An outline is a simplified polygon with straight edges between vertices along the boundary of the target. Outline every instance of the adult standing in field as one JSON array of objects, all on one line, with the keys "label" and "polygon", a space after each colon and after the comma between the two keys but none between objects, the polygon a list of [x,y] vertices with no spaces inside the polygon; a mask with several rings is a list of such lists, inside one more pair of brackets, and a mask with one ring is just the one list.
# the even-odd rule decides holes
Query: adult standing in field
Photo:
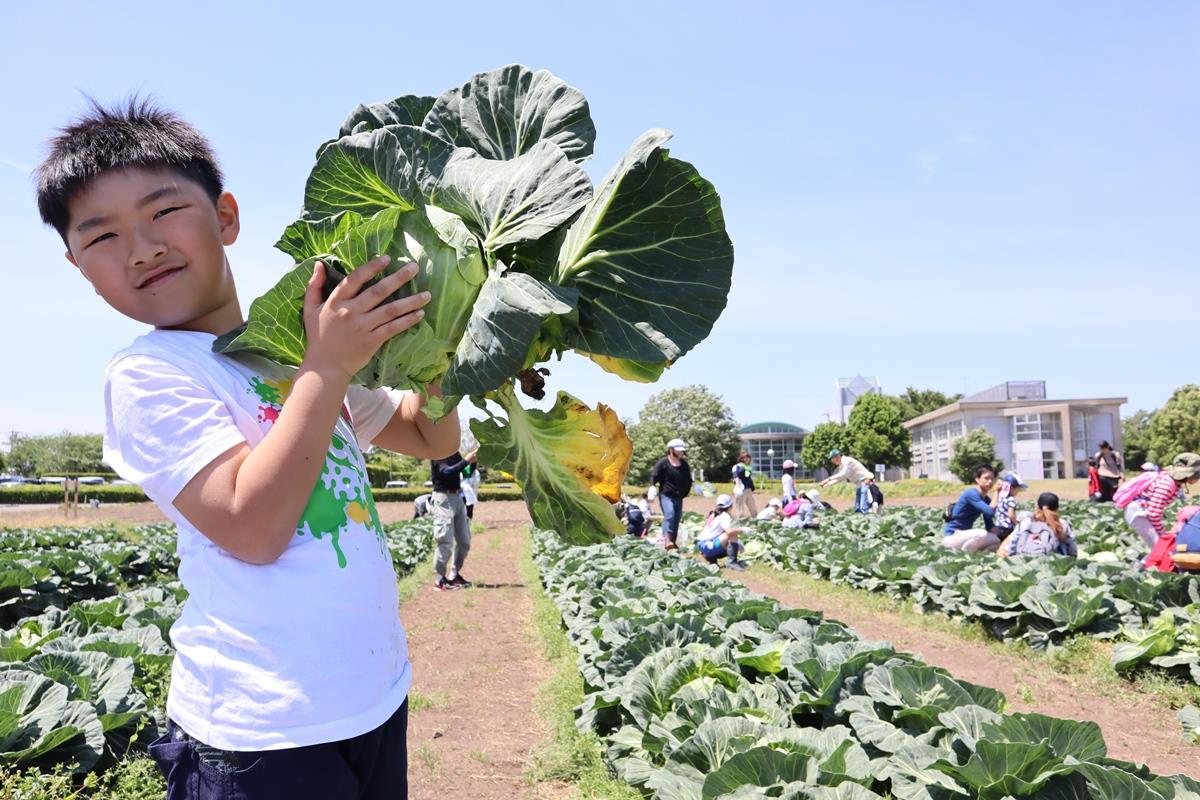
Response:
[{"label": "adult standing in field", "polygon": [[683,440],[676,438],[668,442],[666,456],[660,459],[652,470],[649,494],[657,493],[663,515],[663,533],[666,538],[666,549],[677,549],[678,530],[683,508],[683,499],[691,492],[693,480],[689,464],[685,458],[687,448]]},{"label": "adult standing in field", "polygon": [[1100,495],[1099,502],[1111,502],[1123,476],[1123,463],[1120,453],[1114,450],[1107,441],[1100,441],[1098,451],[1094,457],[1096,461],[1100,488]]},{"label": "adult standing in field", "polygon": [[[471,545],[470,524],[462,491],[463,471],[476,464],[476,453],[464,457],[457,451],[448,458],[431,460],[431,474],[433,485],[432,499],[430,504],[434,525],[434,536],[437,549],[434,566],[437,577],[434,588],[441,591],[468,587],[472,585],[461,573]],[[446,576],[452,553],[454,564],[452,577]]]},{"label": "adult standing in field", "polygon": [[[995,511],[988,498],[996,479],[992,466],[982,465],[974,470],[974,484],[963,492],[955,503],[947,516],[944,531],[943,546],[970,552],[982,550],[995,551],[1000,543],[999,537],[990,531],[994,526]],[[984,521],[983,529],[974,529],[975,522],[982,517]]]},{"label": "adult standing in field", "polygon": [[871,496],[868,484],[873,481],[873,473],[869,470],[857,459],[842,454],[840,450],[834,448],[828,456],[837,469],[834,473],[819,484],[823,488],[841,482],[854,483],[856,488],[854,511],[861,513],[869,513],[871,505]]},{"label": "adult standing in field", "polygon": [[735,511],[738,518],[748,517],[752,519],[756,517],[758,512],[755,495],[755,487],[751,467],[752,459],[748,451],[742,450],[739,455],[738,462],[733,469],[733,474],[735,505]]},{"label": "adult standing in field", "polygon": [[[1188,452],[1177,456],[1171,465],[1158,472],[1146,472],[1136,480],[1136,484],[1125,487],[1138,493],[1125,507],[1125,521],[1142,539],[1148,548],[1153,548],[1159,537],[1165,533],[1163,518],[1166,507],[1179,496],[1186,493],[1186,486],[1195,484],[1200,478],[1200,455]],[[1124,488],[1115,498],[1117,505],[1121,505]]]},{"label": "adult standing in field", "polygon": [[783,461],[782,467],[781,486],[782,484],[781,499],[784,505],[799,498],[796,488],[794,475],[796,467],[796,462],[790,459]]}]

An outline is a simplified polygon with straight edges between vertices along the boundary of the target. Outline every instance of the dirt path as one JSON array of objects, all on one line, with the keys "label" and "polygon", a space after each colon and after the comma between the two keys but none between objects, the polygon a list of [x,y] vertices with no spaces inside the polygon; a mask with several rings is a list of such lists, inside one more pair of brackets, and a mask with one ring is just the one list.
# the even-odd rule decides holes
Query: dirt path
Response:
[{"label": "dirt path", "polygon": [[[524,779],[533,751],[551,735],[542,719],[533,710],[534,697],[551,670],[530,636],[531,601],[518,566],[529,519],[522,503],[481,503],[476,518],[486,529],[475,537],[463,572],[475,585],[474,589],[434,592],[431,573],[401,609],[414,667],[413,702],[417,709],[410,715],[409,738],[410,797],[414,800],[439,800],[444,797],[474,798],[480,800],[546,799],[568,797],[569,787],[559,784],[527,785]],[[384,519],[406,517],[406,504],[387,504]]]},{"label": "dirt path", "polygon": [[1111,757],[1147,764],[1151,769],[1162,774],[1182,773],[1200,777],[1200,749],[1186,743],[1174,714],[1156,707],[1147,698],[1130,691],[1128,696],[1117,699],[1099,696],[1063,683],[1049,665],[1040,666],[948,634],[911,625],[899,615],[857,609],[821,594],[785,585],[787,578],[762,564],[742,573],[728,572],[724,575],[787,605],[816,610],[851,627],[863,638],[889,641],[895,648],[916,654],[928,663],[945,668],[955,677],[1000,690],[1008,697],[1008,712],[1035,712],[1055,717],[1093,721],[1101,727]]}]

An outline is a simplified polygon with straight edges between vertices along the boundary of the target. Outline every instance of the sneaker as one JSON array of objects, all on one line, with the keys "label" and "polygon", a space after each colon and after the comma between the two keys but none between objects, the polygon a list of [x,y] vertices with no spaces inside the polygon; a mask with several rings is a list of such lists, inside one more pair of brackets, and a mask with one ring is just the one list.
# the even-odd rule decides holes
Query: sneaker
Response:
[{"label": "sneaker", "polygon": [[448,583],[454,588],[469,588],[474,584],[466,579],[460,574],[456,574],[455,577]]},{"label": "sneaker", "polygon": [[452,582],[448,580],[443,576],[439,576],[433,588],[437,591],[446,591],[456,589],[459,587]]},{"label": "sneaker", "polygon": [[730,569],[737,571],[743,571],[748,567],[745,563],[738,561],[728,561],[726,566]]}]

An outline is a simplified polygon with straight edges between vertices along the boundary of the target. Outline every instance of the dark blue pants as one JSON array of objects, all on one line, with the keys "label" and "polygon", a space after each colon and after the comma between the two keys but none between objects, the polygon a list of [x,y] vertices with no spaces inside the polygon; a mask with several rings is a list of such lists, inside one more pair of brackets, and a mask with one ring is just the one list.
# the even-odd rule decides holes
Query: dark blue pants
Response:
[{"label": "dark blue pants", "polygon": [[149,752],[168,781],[166,800],[407,800],[407,723],[408,699],[387,722],[372,731],[347,740],[303,747],[255,752],[223,751],[193,740],[173,722],[169,722],[167,734],[150,745]]}]

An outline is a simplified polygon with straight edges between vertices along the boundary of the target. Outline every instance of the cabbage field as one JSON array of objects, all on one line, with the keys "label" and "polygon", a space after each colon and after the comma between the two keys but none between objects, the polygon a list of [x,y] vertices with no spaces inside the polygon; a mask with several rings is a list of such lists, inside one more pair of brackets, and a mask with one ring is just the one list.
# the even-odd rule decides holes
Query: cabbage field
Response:
[{"label": "cabbage field", "polygon": [[[0,769],[62,769],[79,774],[106,769],[145,750],[165,723],[164,710],[172,651],[168,633],[187,595],[176,579],[175,529],[160,523],[121,531],[114,527],[7,530],[0,539]],[[434,544],[428,519],[384,526],[398,575],[407,575],[428,558]]]},{"label": "cabbage field", "polygon": [[1200,798],[1200,783],[1182,775],[1160,776],[1141,766],[1110,758],[1097,725],[1034,714],[1006,714],[1003,693],[960,680],[882,642],[863,641],[851,630],[814,612],[788,608],[721,577],[717,569],[633,539],[591,547],[569,546],[553,534],[537,534],[534,555],[547,593],[561,611],[587,690],[577,724],[598,737],[616,774],[651,797],[666,800],[749,800],[761,798],[922,798]]},{"label": "cabbage field", "polygon": [[[1072,523],[1080,549],[1080,558],[998,558],[989,553],[965,553],[940,546],[943,525],[938,508],[895,507],[878,515],[826,514],[819,529],[788,528],[774,522],[758,522],[746,550],[749,557],[784,570],[798,571],[834,582],[911,601],[919,611],[938,612],[960,620],[980,623],[993,636],[1003,641],[1021,640],[1040,650],[1073,636],[1086,635],[1114,641],[1113,667],[1122,672],[1141,667],[1166,671],[1200,685],[1200,576],[1141,571],[1133,565],[1145,549],[1137,536],[1124,525],[1119,508],[1080,501],[1063,503],[1062,514]],[[694,532],[702,525],[698,516],[686,522]]]}]

